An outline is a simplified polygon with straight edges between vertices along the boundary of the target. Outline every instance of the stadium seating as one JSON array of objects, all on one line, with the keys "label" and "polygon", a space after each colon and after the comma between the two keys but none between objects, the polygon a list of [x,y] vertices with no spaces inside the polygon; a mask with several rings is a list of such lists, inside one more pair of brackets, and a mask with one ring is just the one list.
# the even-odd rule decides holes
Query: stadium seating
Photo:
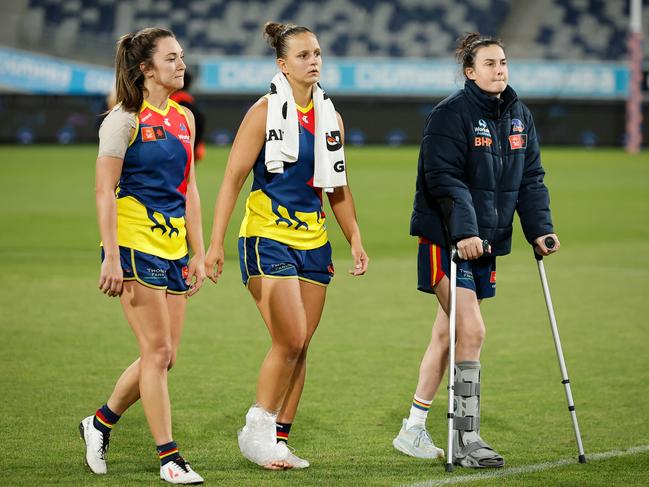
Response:
[{"label": "stadium seating", "polygon": [[549,18],[544,18],[538,23],[537,34],[534,40],[543,47],[542,55],[546,58],[559,59],[568,57],[580,59],[599,59],[620,60],[626,55],[626,34],[628,27],[628,2],[624,1],[589,0],[553,0],[550,9],[552,13]]},{"label": "stadium seating", "polygon": [[88,39],[104,37],[114,39],[122,33],[153,25],[171,28],[192,54],[238,55],[264,56],[269,51],[261,39],[262,22],[268,19],[307,25],[318,33],[320,42],[325,51],[336,56],[368,56],[397,57],[447,56],[452,52],[454,41],[461,33],[477,30],[484,33],[496,34],[507,15],[510,0],[458,0],[448,4],[423,0],[376,1],[370,0],[285,0],[263,1],[199,0],[189,2],[180,0],[28,0],[32,27],[44,26],[54,32],[62,48],[86,43]]},{"label": "stadium seating", "polygon": [[[478,31],[487,34],[503,35],[515,56],[540,57],[551,59],[592,59],[621,60],[626,52],[626,34],[628,22],[628,2],[620,0],[538,0],[534,2],[516,2],[512,0],[465,0],[443,1],[421,0],[194,0],[190,2],[186,0],[28,0],[24,34],[35,48],[38,44],[64,52],[92,45],[96,51],[98,45],[112,52],[115,38],[123,33],[154,25],[171,28],[189,52],[196,54],[262,56],[269,52],[260,35],[262,23],[268,19],[307,25],[317,32],[324,51],[331,55],[343,57],[447,57],[452,54],[455,39],[465,32]],[[649,18],[649,6],[645,6],[645,18]],[[649,48],[649,36],[645,36],[646,48]]]}]

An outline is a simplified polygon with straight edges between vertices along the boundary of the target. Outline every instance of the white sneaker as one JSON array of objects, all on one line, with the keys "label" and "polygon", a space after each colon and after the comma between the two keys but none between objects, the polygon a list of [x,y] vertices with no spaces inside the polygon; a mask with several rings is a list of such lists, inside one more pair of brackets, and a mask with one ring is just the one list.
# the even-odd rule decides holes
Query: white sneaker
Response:
[{"label": "white sneaker", "polygon": [[407,430],[407,420],[403,419],[402,427],[398,435],[393,441],[394,448],[410,456],[427,459],[440,458],[444,458],[444,451],[440,448],[436,447],[425,428],[419,425],[415,425]]},{"label": "white sneaker", "polygon": [[189,464],[181,457],[168,462],[164,465],[160,467],[160,479],[173,484],[179,484],[190,485],[201,484],[205,481],[200,475],[193,471]]},{"label": "white sneaker", "polygon": [[301,469],[308,468],[311,464],[306,460],[301,458],[294,454],[294,450],[285,443],[283,442],[277,442],[277,449],[280,455],[284,456],[287,463],[291,464],[293,468],[297,469]]},{"label": "white sneaker", "polygon": [[244,427],[238,431],[238,441],[241,452],[245,458],[259,465],[264,466],[274,461],[282,461],[286,460],[288,449],[284,450],[277,448],[276,434],[276,416],[269,412],[258,406],[252,406],[246,415],[246,423]]},{"label": "white sneaker", "polygon": [[82,420],[79,426],[80,437],[84,440],[86,447],[86,454],[85,459],[92,472],[96,474],[107,474],[106,458],[109,445],[109,441],[110,433],[105,434],[95,428],[93,422],[94,414]]}]

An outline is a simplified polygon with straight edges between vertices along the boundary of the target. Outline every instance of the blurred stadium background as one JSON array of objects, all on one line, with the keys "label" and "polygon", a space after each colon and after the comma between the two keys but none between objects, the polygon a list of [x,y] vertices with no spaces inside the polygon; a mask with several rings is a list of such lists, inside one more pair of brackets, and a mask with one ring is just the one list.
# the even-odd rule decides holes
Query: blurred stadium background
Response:
[{"label": "blurred stadium background", "polygon": [[[372,259],[368,275],[358,280],[345,274],[351,263],[346,243],[336,224],[328,225],[338,271],[318,334],[310,350],[309,375],[291,441],[313,465],[308,471],[267,473],[248,464],[237,451],[236,432],[254,394],[256,374],[269,342],[258,312],[242,286],[237,264],[236,236],[245,198],[240,197],[226,239],[226,268],[217,286],[207,283],[189,305],[179,364],[170,376],[175,435],[195,468],[213,485],[349,486],[444,485],[473,474],[480,484],[518,487],[647,485],[649,434],[647,387],[649,237],[649,153],[624,154],[625,108],[631,77],[627,52],[629,5],[625,0],[379,0],[274,0],[270,1],[202,0],[6,0],[0,14],[0,230],[0,391],[1,485],[147,485],[156,479],[156,460],[141,406],[134,407],[111,438],[109,477],[91,475],[83,466],[81,441],[75,438],[77,422],[104,401],[122,367],[137,354],[137,346],[117,304],[96,291],[99,255],[93,188],[98,122],[113,81],[114,42],[120,34],[153,25],[170,27],[179,36],[196,79],[192,90],[206,119],[207,152],[197,172],[202,201],[205,236],[209,235],[213,207],[232,137],[247,108],[266,90],[274,70],[273,53],[265,45],[260,31],[265,20],[289,21],[313,27],[323,47],[325,66],[322,82],[345,119],[350,175],[366,249]],[[414,291],[416,240],[408,235],[419,141],[424,119],[433,104],[463,84],[452,55],[455,38],[474,30],[503,37],[510,60],[510,82],[533,111],[543,144],[543,160],[562,249],[546,263],[589,465],[579,465],[532,251],[516,227],[512,255],[499,261],[498,299],[483,306],[489,330],[483,354],[485,390],[482,421],[489,440],[507,457],[503,480],[461,470],[450,479],[440,463],[414,459],[395,452],[390,444],[408,408],[433,317],[434,298]],[[436,442],[445,443],[445,389],[432,406],[428,424]],[[548,470],[523,472],[534,465],[547,465]]]},{"label": "blurred stadium background", "polygon": [[511,61],[511,84],[532,109],[544,144],[615,146],[623,145],[625,106],[630,76],[626,60],[630,2],[623,0],[453,0],[282,0],[260,1],[214,0],[13,0],[3,3],[0,32],[0,112],[4,122],[0,128],[0,143],[91,142],[96,140],[96,115],[104,109],[104,95],[110,90],[115,40],[123,33],[154,25],[172,29],[184,46],[190,66],[198,78],[192,89],[207,118],[206,141],[227,146],[250,102],[265,91],[274,68],[272,54],[261,37],[261,27],[267,19],[308,25],[317,33],[324,52],[325,68],[321,84],[331,93],[346,121],[349,144],[361,145],[366,143],[417,144],[424,118],[433,104],[461,85],[461,75],[452,58],[455,38],[471,30],[502,37]]}]

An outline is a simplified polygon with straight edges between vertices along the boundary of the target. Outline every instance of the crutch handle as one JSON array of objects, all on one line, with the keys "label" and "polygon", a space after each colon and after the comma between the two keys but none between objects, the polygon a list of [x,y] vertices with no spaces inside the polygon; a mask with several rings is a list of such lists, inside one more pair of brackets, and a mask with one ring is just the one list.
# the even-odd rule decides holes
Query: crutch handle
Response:
[{"label": "crutch handle", "polygon": [[487,239],[483,239],[482,244],[484,254],[488,254],[489,253],[490,245],[489,241]]},{"label": "crutch handle", "polygon": [[[490,247],[490,243],[487,239],[483,239],[482,241],[483,255],[490,255],[489,251]],[[464,259],[460,258],[459,253],[457,250],[456,246],[454,244],[455,251],[453,255],[454,255],[454,262],[457,263]]]},{"label": "crutch handle", "polygon": [[[552,249],[555,247],[556,243],[555,239],[551,236],[547,236],[544,240],[544,243],[547,249]],[[543,260],[543,256],[536,251],[537,246],[534,246],[533,251],[536,260],[539,261]]]}]

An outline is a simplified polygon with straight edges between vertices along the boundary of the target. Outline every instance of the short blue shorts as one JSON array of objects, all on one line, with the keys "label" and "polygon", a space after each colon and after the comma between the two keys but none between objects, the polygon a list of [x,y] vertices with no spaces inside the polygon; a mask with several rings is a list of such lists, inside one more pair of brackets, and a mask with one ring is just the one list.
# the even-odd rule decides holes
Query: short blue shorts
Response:
[{"label": "short blue shorts", "polygon": [[[186,293],[189,287],[185,282],[188,274],[188,255],[176,260],[170,260],[149,254],[130,248],[120,246],[120,261],[123,272],[124,281],[129,281],[134,280],[150,288],[165,290],[169,293],[174,294],[182,294]],[[102,247],[101,257],[103,262],[104,256],[104,252]]]},{"label": "short blue shorts", "polygon": [[247,286],[250,278],[258,277],[281,278],[297,278],[301,280],[325,286],[329,284],[334,274],[334,269],[332,261],[332,252],[329,242],[319,248],[308,250],[297,250],[277,241],[261,237],[240,237],[238,242],[240,262],[243,283]]},{"label": "short blue shorts", "polygon": [[[460,260],[457,267],[457,286],[475,291],[478,300],[496,296],[496,258],[492,256],[483,256],[478,259],[469,261]],[[418,290],[429,293],[434,293],[434,288],[444,276],[450,275],[450,258],[448,250],[433,243],[424,237],[420,237],[418,255]]]}]

